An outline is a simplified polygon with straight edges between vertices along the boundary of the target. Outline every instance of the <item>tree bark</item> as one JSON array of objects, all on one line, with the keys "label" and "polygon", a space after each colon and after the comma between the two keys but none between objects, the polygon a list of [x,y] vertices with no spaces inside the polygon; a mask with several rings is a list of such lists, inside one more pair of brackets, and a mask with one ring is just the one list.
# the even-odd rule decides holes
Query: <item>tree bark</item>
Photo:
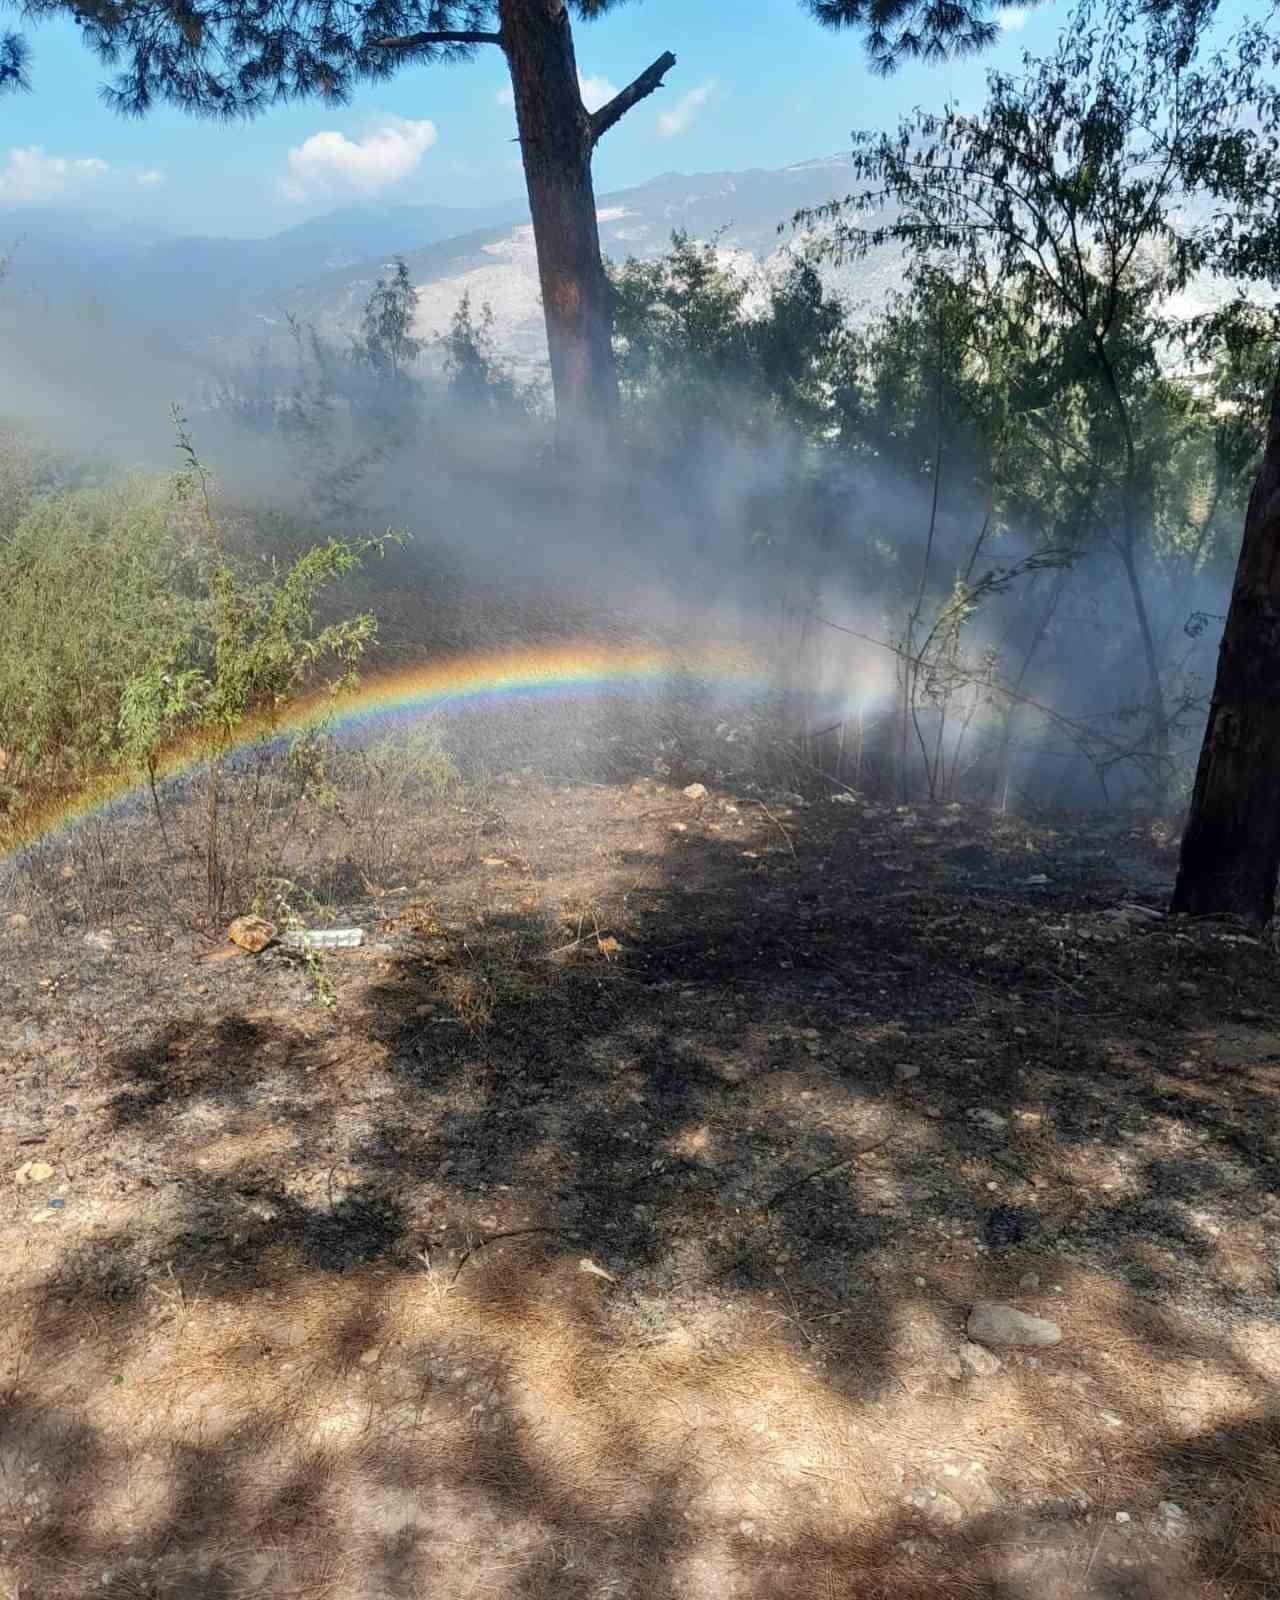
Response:
[{"label": "tree bark", "polygon": [[504,51],[510,72],[538,265],[557,417],[563,436],[606,431],[621,412],[613,339],[612,295],[601,253],[591,167],[594,144],[634,106],[663,86],[663,75],[675,65],[676,57],[667,51],[603,107],[590,115],[581,100],[570,17],[564,0],[498,0],[500,32],[431,30],[377,40],[376,47],[408,56],[450,46],[498,45]]},{"label": "tree bark", "polygon": [[581,100],[570,19],[563,0],[500,0],[501,36],[510,71],[537,256],[557,416],[562,428],[594,430],[612,424],[621,409],[613,345],[611,292],[601,254],[591,169],[594,135],[591,118]]},{"label": "tree bark", "polygon": [[1247,509],[1244,534],[1218,662],[1217,675],[1188,818],[1184,834],[1172,910],[1195,915],[1233,913],[1261,926],[1272,918],[1280,859],[1280,375],[1278,371],[1272,397],[1265,453]]}]

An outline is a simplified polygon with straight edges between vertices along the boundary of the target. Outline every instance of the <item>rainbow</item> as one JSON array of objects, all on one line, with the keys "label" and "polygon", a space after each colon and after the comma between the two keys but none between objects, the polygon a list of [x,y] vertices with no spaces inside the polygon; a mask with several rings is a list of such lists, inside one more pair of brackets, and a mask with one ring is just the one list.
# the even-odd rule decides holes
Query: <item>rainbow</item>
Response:
[{"label": "rainbow", "polygon": [[[336,696],[326,692],[312,692],[271,716],[261,715],[245,720],[227,754],[231,758],[264,740],[288,738],[324,726],[340,736],[358,736],[386,723],[400,723],[470,707],[606,693],[633,693],[667,684],[680,677],[752,694],[762,691],[769,678],[760,661],[744,651],[718,647],[676,651],[652,646],[562,642],[497,653],[467,654],[386,671],[364,679],[352,691]],[[0,860],[119,806],[128,806],[146,795],[149,782],[133,767],[111,771],[92,783],[0,828]],[[155,781],[164,783],[197,770],[211,755],[206,739],[194,737],[173,746],[156,765]]]}]

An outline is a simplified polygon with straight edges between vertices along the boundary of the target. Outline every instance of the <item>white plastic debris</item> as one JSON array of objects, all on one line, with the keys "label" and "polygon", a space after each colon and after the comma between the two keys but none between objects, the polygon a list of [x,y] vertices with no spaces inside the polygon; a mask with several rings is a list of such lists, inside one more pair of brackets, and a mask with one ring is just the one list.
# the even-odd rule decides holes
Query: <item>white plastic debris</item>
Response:
[{"label": "white plastic debris", "polygon": [[362,928],[317,930],[287,930],[282,937],[282,943],[290,948],[306,950],[321,950],[355,948],[363,944],[365,935]]}]

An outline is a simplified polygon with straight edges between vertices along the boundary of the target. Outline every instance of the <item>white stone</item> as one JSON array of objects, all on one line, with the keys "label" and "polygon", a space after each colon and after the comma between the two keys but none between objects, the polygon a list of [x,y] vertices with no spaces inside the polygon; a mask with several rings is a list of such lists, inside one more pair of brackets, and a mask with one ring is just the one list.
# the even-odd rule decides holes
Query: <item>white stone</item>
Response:
[{"label": "white stone", "polygon": [[960,1347],[959,1356],[961,1361],[976,1377],[992,1377],[1001,1370],[1002,1363],[998,1357],[978,1344],[967,1342]]},{"label": "white stone", "polygon": [[1029,1315],[999,1302],[983,1301],[974,1305],[968,1320],[966,1328],[969,1338],[983,1344],[1022,1346],[1046,1346],[1058,1344],[1062,1337],[1060,1328],[1056,1323]]},{"label": "white stone", "polygon": [[1186,1537],[1191,1531],[1190,1519],[1186,1511],[1175,1503],[1166,1501],[1159,1504],[1156,1515],[1152,1523],[1151,1530],[1156,1536],[1171,1539]]}]

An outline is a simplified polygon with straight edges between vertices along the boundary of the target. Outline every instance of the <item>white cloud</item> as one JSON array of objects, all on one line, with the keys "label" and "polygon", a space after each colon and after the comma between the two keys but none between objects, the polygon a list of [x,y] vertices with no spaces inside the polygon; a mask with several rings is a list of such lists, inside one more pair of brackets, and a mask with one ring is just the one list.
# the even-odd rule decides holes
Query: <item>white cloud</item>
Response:
[{"label": "white cloud", "polygon": [[112,171],[108,163],[97,158],[72,159],[51,155],[40,145],[25,147],[10,147],[6,164],[0,168],[0,204],[37,204],[53,200],[97,182]]},{"label": "white cloud", "polygon": [[1000,12],[999,21],[1001,29],[1005,31],[1019,31],[1024,28],[1029,18],[1030,12],[1028,7],[1022,6],[1008,6]]},{"label": "white cloud", "polygon": [[579,74],[580,89],[584,105],[588,111],[593,112],[613,99],[620,90],[604,76],[596,75],[583,76]]},{"label": "white cloud", "polygon": [[689,130],[698,113],[714,93],[717,86],[715,79],[709,81],[687,92],[679,99],[671,110],[660,115],[658,121],[658,130],[661,137],[670,138],[681,135]]},{"label": "white cloud", "polygon": [[495,101],[499,106],[509,108],[514,107],[514,91],[509,84],[496,91]]},{"label": "white cloud", "polygon": [[362,138],[353,140],[334,130],[318,132],[288,152],[289,175],[278,182],[279,191],[287,200],[300,201],[335,192],[371,197],[405,179],[416,169],[426,151],[434,145],[439,134],[432,120],[412,121],[389,116],[379,119]]},{"label": "white cloud", "polygon": [[133,175],[133,180],[137,186],[144,188],[153,188],[164,184],[166,180],[164,173],[160,169],[151,168],[136,171]]}]

